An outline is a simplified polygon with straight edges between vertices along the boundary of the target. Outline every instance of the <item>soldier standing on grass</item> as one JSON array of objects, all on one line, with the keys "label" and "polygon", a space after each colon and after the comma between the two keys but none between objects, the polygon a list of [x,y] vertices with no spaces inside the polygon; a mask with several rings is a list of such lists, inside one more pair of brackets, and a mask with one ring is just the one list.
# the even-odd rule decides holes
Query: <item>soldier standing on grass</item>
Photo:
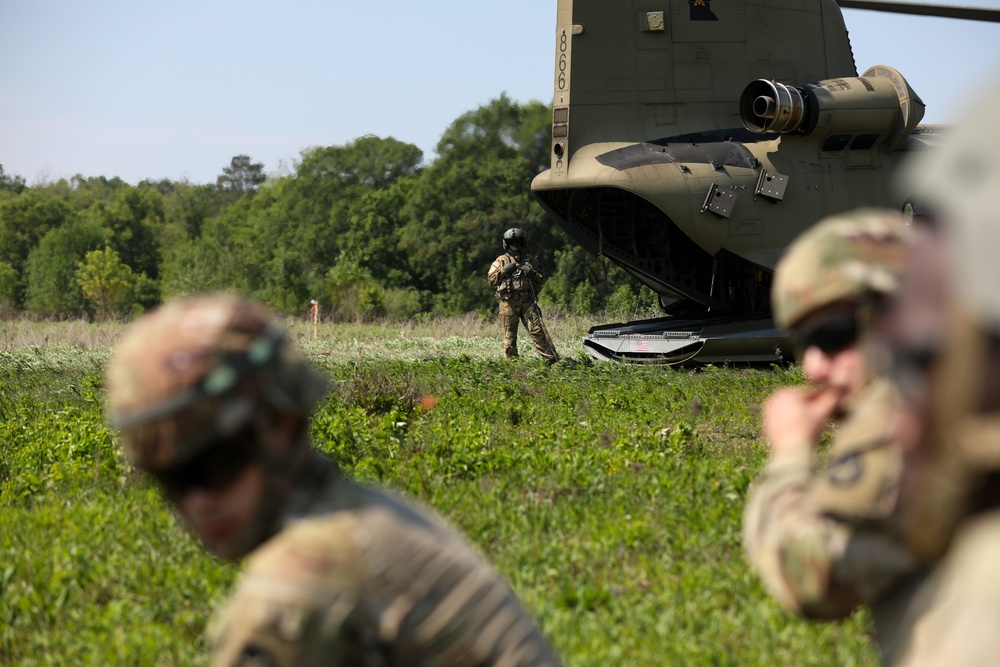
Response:
[{"label": "soldier standing on grass", "polygon": [[[913,232],[896,212],[864,208],[822,220],[803,234],[790,247],[776,268],[772,299],[776,323],[791,334],[809,387],[778,389],[762,409],[763,430],[771,451],[765,472],[749,493],[744,519],[745,545],[749,558],[770,593],[787,610],[811,618],[843,618],[862,604],[871,605],[876,640],[885,662],[895,664],[903,638],[897,627],[923,574],[903,542],[886,527],[899,493],[903,446],[892,426],[899,399],[890,381],[870,374],[863,344],[878,306],[897,291],[907,252],[913,246]],[[815,470],[817,448],[824,428],[833,419],[841,422],[825,467]]]},{"label": "soldier standing on grass", "polygon": [[517,338],[519,322],[523,322],[539,354],[551,365],[560,359],[545,327],[537,301],[537,293],[544,283],[544,275],[535,267],[532,259],[523,253],[526,244],[524,232],[518,228],[511,228],[504,233],[503,240],[504,253],[493,262],[488,273],[489,284],[495,288],[500,303],[499,312],[504,331],[504,353],[507,360],[518,359]]},{"label": "soldier standing on grass", "polygon": [[214,665],[353,665],[558,666],[559,660],[505,583],[464,541],[432,514],[389,493],[358,485],[342,476],[336,464],[310,447],[308,432],[309,414],[322,398],[327,384],[291,346],[270,311],[255,302],[224,294],[173,301],[132,324],[109,363],[106,376],[107,404],[127,458],[156,482],[191,532],[218,558],[248,560],[232,596],[209,629]]}]

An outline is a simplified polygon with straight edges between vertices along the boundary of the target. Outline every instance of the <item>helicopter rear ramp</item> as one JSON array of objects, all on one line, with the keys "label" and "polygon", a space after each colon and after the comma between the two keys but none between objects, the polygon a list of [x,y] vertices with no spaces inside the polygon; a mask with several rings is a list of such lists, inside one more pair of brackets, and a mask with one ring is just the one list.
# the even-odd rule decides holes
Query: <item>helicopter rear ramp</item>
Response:
[{"label": "helicopter rear ramp", "polygon": [[788,337],[776,327],[770,318],[761,319],[744,316],[730,315],[694,319],[671,317],[594,326],[582,340],[586,352],[597,360],[652,364],[751,363],[768,363],[791,358]]}]

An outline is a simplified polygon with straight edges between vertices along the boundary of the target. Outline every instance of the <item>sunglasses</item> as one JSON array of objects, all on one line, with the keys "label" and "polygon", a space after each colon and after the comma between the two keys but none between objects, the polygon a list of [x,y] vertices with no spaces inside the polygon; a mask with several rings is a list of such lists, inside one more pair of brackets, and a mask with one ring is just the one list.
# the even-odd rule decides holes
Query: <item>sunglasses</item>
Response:
[{"label": "sunglasses", "polygon": [[215,438],[203,445],[202,452],[193,458],[183,463],[158,470],[148,471],[168,497],[178,499],[194,489],[213,491],[224,489],[236,479],[257,456],[257,442],[256,431],[250,426],[233,435]]},{"label": "sunglasses", "polygon": [[797,357],[801,360],[806,350],[812,347],[818,348],[825,356],[832,356],[856,344],[859,338],[859,330],[856,318],[853,314],[845,314],[827,318],[808,330],[793,336],[793,343]]}]

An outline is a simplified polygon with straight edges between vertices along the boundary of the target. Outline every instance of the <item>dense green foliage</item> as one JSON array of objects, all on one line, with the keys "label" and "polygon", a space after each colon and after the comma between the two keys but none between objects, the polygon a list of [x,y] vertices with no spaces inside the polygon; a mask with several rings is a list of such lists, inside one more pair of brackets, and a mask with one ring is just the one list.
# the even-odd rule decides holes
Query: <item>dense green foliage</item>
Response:
[{"label": "dense green foliage", "polygon": [[[248,155],[235,155],[213,184],[161,181],[129,185],[117,179],[79,177],[26,187],[21,178],[5,176],[0,164],[0,309],[53,318],[106,317],[140,311],[170,296],[225,288],[251,295],[286,313],[304,312],[312,299],[320,300],[326,319],[349,321],[488,311],[495,301],[485,279],[489,265],[501,251],[502,232],[513,225],[526,229],[530,250],[553,279],[540,296],[543,304],[565,312],[592,313],[617,304],[634,315],[642,291],[642,311],[655,305],[653,294],[606,260],[583,254],[548,220],[529,192],[532,178],[549,166],[551,108],[536,101],[520,105],[503,96],[457,118],[444,132],[429,165],[418,147],[390,138],[363,136],[345,145],[304,149],[292,173],[268,177]],[[85,270],[87,252],[113,251],[122,265],[113,271],[106,261],[99,268],[116,287],[95,289],[95,258]]]},{"label": "dense green foliage", "polygon": [[[339,459],[348,474],[368,483],[391,485],[435,508],[469,537],[508,579],[568,665],[872,665],[877,659],[865,635],[868,619],[863,613],[841,623],[815,624],[789,618],[766,596],[741,555],[740,521],[747,488],[764,461],[756,406],[778,385],[802,380],[796,369],[675,369],[593,363],[581,356],[550,368],[525,350],[525,362],[503,363],[496,337],[423,336],[404,331],[324,326],[318,340],[297,328],[292,335],[331,380],[332,391],[313,422],[315,444]],[[121,462],[101,411],[100,377],[107,351],[35,346],[0,352],[0,583],[0,663],[18,665],[163,665],[204,663],[203,627],[210,609],[224,594],[238,570],[209,558],[179,527],[153,489]],[[573,350],[569,332],[555,341],[564,353]]]}]

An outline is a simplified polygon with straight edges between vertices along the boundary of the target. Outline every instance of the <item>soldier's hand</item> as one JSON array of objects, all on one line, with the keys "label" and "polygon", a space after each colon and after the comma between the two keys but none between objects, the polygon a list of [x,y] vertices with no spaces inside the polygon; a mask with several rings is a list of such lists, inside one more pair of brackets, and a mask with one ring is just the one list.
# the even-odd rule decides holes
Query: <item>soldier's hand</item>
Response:
[{"label": "soldier's hand", "polygon": [[535,270],[529,262],[524,262],[526,263],[521,264],[521,269],[525,274],[529,274],[533,272]]},{"label": "soldier's hand", "polygon": [[774,454],[794,449],[818,444],[825,423],[833,414],[840,401],[840,394],[834,390],[826,389],[815,391],[798,388],[783,388],[774,392],[764,405],[762,410],[763,432]]},{"label": "soldier's hand", "polygon": [[501,269],[501,273],[504,275],[508,275],[516,269],[517,265],[513,263],[509,263],[504,265]]}]

